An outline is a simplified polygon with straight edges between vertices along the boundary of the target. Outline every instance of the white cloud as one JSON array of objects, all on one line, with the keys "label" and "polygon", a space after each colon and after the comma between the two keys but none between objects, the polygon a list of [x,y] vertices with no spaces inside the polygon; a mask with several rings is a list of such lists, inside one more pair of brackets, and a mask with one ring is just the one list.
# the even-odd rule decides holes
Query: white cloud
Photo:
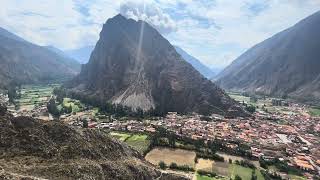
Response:
[{"label": "white cloud", "polygon": [[53,45],[59,48],[64,49],[78,48],[87,45],[92,45],[97,41],[102,25],[107,19],[112,17],[120,12],[128,17],[136,19],[143,19],[150,23],[160,31],[174,44],[180,46],[209,66],[217,66],[222,67],[227,65],[235,58],[252,46],[277,33],[291,26],[320,9],[320,0],[314,0],[199,0],[116,0],[57,0],[53,1],[41,0],[1,0],[0,13],[0,25],[30,41],[42,45]]},{"label": "white cloud", "polygon": [[150,1],[126,1],[121,4],[120,9],[120,13],[128,18],[131,18],[135,20],[142,20],[147,22],[157,29],[159,31],[164,34],[167,34],[176,31],[177,28],[175,23],[171,18],[169,15],[164,12],[154,3]]}]

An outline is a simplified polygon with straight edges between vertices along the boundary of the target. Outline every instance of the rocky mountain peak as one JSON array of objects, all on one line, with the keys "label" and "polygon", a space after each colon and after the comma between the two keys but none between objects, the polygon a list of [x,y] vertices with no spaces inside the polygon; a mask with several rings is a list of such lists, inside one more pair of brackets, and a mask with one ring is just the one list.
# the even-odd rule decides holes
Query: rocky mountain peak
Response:
[{"label": "rocky mountain peak", "polygon": [[150,25],[143,21],[137,21],[123,17],[122,15],[117,15],[105,23],[100,34],[100,38],[95,47],[87,64],[83,66],[81,74],[67,85],[72,91],[89,96],[96,96],[116,104],[120,104],[136,109],[140,108],[146,111],[156,109],[162,112],[174,111],[183,112],[218,113],[223,114],[233,108],[240,112],[243,112],[231,98],[222,90],[210,81],[205,78],[179,55],[171,44],[158,32]]}]

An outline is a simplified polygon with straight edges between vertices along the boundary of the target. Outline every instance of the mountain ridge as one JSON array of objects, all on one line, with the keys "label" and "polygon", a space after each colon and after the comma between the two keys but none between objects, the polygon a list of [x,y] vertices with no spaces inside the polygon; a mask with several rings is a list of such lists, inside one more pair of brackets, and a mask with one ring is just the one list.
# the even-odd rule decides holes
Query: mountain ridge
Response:
[{"label": "mountain ridge", "polygon": [[217,83],[222,87],[228,90],[237,91],[244,91],[282,97],[288,96],[291,98],[303,101],[315,101],[320,99],[320,94],[316,89],[320,88],[319,75],[320,77],[319,65],[320,52],[319,49],[320,45],[319,41],[320,21],[320,12],[318,12],[302,20],[290,28],[283,31],[254,46],[243,54],[222,72],[218,76]]},{"label": "mountain ridge", "polygon": [[66,85],[74,91],[91,96],[96,96],[103,97],[106,101],[131,107],[134,109],[140,108],[146,111],[152,109],[156,109],[161,112],[175,111],[180,112],[218,113],[222,114],[232,110],[245,114],[238,104],[227,95],[217,86],[205,78],[179,55],[169,41],[167,40],[150,25],[142,21],[137,21],[118,15],[106,21],[100,34],[100,38],[91,55],[90,61],[82,68],[80,75]]},{"label": "mountain ridge", "polygon": [[71,77],[77,74],[80,69],[80,64],[72,60],[66,58],[44,47],[36,45],[25,40],[5,30],[4,33],[0,33],[0,81],[0,87],[3,88],[7,87],[11,83],[16,83],[20,84],[31,83],[46,82],[52,80],[62,79],[67,77]]}]

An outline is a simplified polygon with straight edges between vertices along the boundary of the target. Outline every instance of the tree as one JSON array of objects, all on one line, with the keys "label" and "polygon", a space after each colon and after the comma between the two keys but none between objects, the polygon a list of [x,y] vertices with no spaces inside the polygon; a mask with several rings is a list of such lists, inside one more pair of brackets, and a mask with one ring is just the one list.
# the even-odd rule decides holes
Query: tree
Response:
[{"label": "tree", "polygon": [[245,108],[248,112],[253,113],[256,111],[256,107],[252,105],[250,105]]},{"label": "tree", "polygon": [[166,168],[166,164],[162,161],[159,162],[159,166],[161,169],[165,169]]},{"label": "tree", "polygon": [[54,116],[55,117],[59,117],[60,115],[60,113],[55,102],[54,98],[51,98],[48,103],[47,106],[48,112]]},{"label": "tree", "polygon": [[251,180],[257,180],[257,177],[255,172],[256,172],[254,168],[252,172]]},{"label": "tree", "polygon": [[14,100],[17,96],[16,88],[12,86],[11,85],[8,89],[8,94],[9,102],[14,104]]},{"label": "tree", "polygon": [[88,122],[85,118],[82,122],[83,124],[83,128],[88,128]]},{"label": "tree", "polygon": [[172,169],[177,169],[178,165],[177,164],[173,162],[173,163],[170,164],[169,168]]},{"label": "tree", "polygon": [[238,175],[236,175],[235,178],[235,180],[242,180],[242,178]]},{"label": "tree", "polygon": [[175,147],[176,137],[175,139],[175,134],[173,133],[169,133],[168,136],[169,144],[171,147]]}]

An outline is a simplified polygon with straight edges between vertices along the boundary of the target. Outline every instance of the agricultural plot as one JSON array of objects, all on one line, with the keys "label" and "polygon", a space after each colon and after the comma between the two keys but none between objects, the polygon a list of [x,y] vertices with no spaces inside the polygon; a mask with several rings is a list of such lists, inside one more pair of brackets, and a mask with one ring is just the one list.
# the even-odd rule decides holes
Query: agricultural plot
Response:
[{"label": "agricultural plot", "polygon": [[146,156],[145,159],[151,163],[155,165],[158,165],[160,161],[162,161],[169,165],[172,163],[176,163],[176,164],[181,166],[183,165],[187,165],[190,167],[194,167],[195,165],[195,161],[196,153],[192,151],[184,150],[180,149],[162,148],[155,148],[149,152]]},{"label": "agricultural plot", "polygon": [[110,135],[127,144],[131,147],[136,150],[142,154],[149,148],[150,144],[150,140],[148,139],[148,135],[140,134],[134,134],[119,132],[111,132]]},{"label": "agricultural plot", "polygon": [[312,116],[319,117],[320,115],[320,107],[313,107],[309,109],[309,114]]},{"label": "agricultural plot", "polygon": [[239,165],[233,164],[232,163],[229,167],[229,177],[233,178],[234,179],[236,175],[238,175],[243,179],[251,179],[252,175],[252,172],[253,170],[249,168],[243,167]]},{"label": "agricultural plot", "polygon": [[71,105],[72,109],[72,112],[78,112],[82,111],[82,110],[84,106],[79,100],[69,99],[71,98],[64,98],[63,103],[63,107],[70,107]]},{"label": "agricultural plot", "polygon": [[220,152],[216,153],[220,156],[222,156],[227,162],[230,158],[234,163],[237,159],[239,161],[244,160],[242,161],[247,160],[249,161],[257,167],[260,167],[259,161],[254,161],[247,159],[243,158],[243,157],[231,155]]},{"label": "agricultural plot", "polygon": [[205,159],[199,158],[197,163],[196,166],[196,170],[202,170],[210,172],[214,169],[213,168],[214,161],[207,159]]},{"label": "agricultural plot", "polygon": [[126,143],[134,149],[138,151],[142,154],[147,150],[150,145],[150,141],[148,140],[148,136],[146,135],[132,135],[132,136],[126,139],[125,142]]},{"label": "agricultural plot", "polygon": [[116,132],[111,132],[110,135],[123,142],[131,136],[131,134]]},{"label": "agricultural plot", "polygon": [[57,84],[53,84],[51,85],[36,85],[30,86],[32,85],[24,86],[22,87],[20,91],[20,97],[17,99],[16,100],[17,107],[19,107],[19,110],[25,110],[29,111],[40,105],[46,104],[52,94],[52,92],[54,88],[60,86]]}]

